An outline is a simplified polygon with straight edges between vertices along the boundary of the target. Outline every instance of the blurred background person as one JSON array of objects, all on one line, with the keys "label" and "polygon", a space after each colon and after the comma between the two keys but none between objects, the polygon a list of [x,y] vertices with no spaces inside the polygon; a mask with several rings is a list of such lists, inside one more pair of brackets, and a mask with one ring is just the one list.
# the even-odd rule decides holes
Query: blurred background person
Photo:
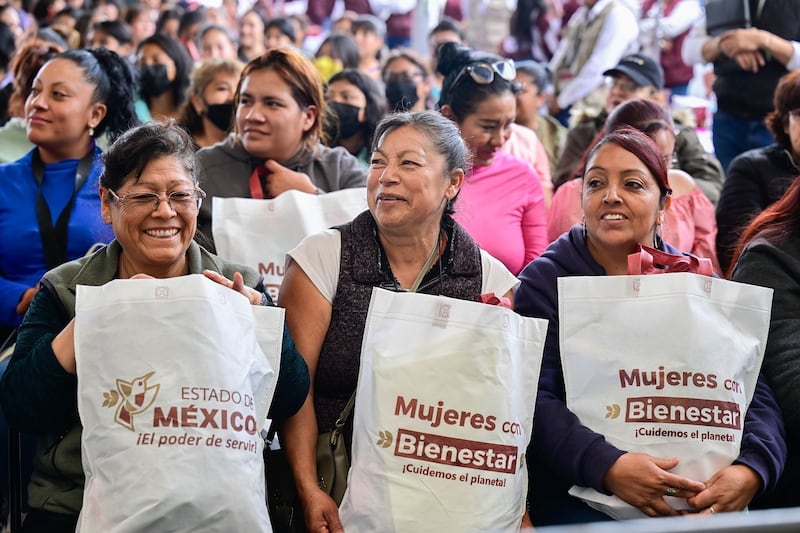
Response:
[{"label": "blurred background person", "polygon": [[755,216],[782,197],[788,187],[800,173],[800,70],[784,75],[778,83],[773,100],[774,110],[767,115],[766,125],[776,140],[775,144],[750,150],[736,157],[729,166],[727,176],[717,205],[716,218],[718,227],[717,250],[721,265],[726,272],[731,265],[731,259],[742,231]]},{"label": "blurred background person", "polygon": [[546,102],[552,88],[552,78],[551,74],[545,65],[532,60],[515,61],[516,73],[516,80],[520,85],[520,90],[517,96],[517,114],[515,119],[516,123],[534,131],[544,147],[551,169],[555,168],[567,131],[556,119],[541,111],[546,111]]},{"label": "blurred background person", "polygon": [[519,0],[509,22],[510,34],[500,42],[500,54],[518,60],[527,60],[531,59],[545,64],[551,60],[560,40],[561,23],[563,12],[562,0]]},{"label": "blurred background person", "polygon": [[16,45],[19,47],[22,43],[25,33],[20,17],[20,15],[16,8],[11,4],[6,4],[1,6],[0,7],[0,21],[8,26],[15,40]]},{"label": "blurred background person", "polygon": [[314,63],[322,79],[323,83],[327,83],[328,79],[334,74],[344,69],[358,69],[360,62],[360,57],[357,45],[351,34],[343,34],[333,33],[326,37],[320,45],[315,55]]},{"label": "blurred background person", "polygon": [[262,54],[266,51],[265,40],[265,31],[266,21],[261,13],[258,9],[251,9],[243,14],[239,21],[239,41],[238,58],[245,63]]},{"label": "blurred background person", "polygon": [[9,120],[0,130],[0,163],[4,163],[17,160],[34,148],[34,144],[28,139],[25,112],[25,104],[31,91],[34,79],[40,68],[57,54],[67,50],[63,45],[37,37],[32,37],[26,41],[16,54],[11,65],[11,70],[13,74],[12,91],[9,97]]},{"label": "blurred background person", "polygon": [[198,33],[202,27],[209,23],[207,12],[204,7],[199,7],[195,9],[187,11],[181,14],[179,23],[177,40],[184,46],[192,61],[197,61],[201,58],[196,45]]},{"label": "blurred background person", "polygon": [[436,105],[436,100],[433,95],[433,77],[425,61],[411,49],[398,48],[390,51],[382,68],[382,77],[389,112],[434,110]]},{"label": "blurred background person", "polygon": [[[772,98],[779,79],[789,71],[800,69],[800,3],[789,0],[752,0],[745,4],[749,15],[747,20],[739,19],[736,27],[716,27],[716,21],[705,16],[694,25],[682,48],[682,57],[686,64],[713,63],[715,79],[713,86],[717,107],[712,124],[712,135],[715,154],[725,171],[736,156],[748,150],[770,145],[775,141],[764,123],[764,118],[772,109]],[[715,2],[713,6],[717,13],[730,14],[729,19],[737,20],[736,12],[745,12],[740,2]],[[705,2],[705,9],[708,16],[710,3]]]},{"label": "blurred background person", "polygon": [[177,122],[189,132],[198,148],[207,147],[224,140],[232,127],[234,112],[234,96],[244,65],[237,60],[214,58],[202,61],[193,71],[187,100],[184,104]]},{"label": "blurred background person", "polygon": [[379,81],[381,80],[381,59],[382,53],[385,47],[386,24],[374,15],[364,14],[359,16],[352,22],[351,31],[358,48],[360,58],[359,69],[368,75],[373,79]]},{"label": "blurred background person", "polygon": [[572,15],[563,31],[561,41],[550,63],[554,81],[554,94],[549,103],[549,113],[565,126],[582,118],[596,116],[602,109],[606,91],[603,82],[604,72],[614,67],[626,53],[632,52],[639,32],[637,20],[633,13],[624,3],[613,0],[583,0],[583,5]]},{"label": "blurred background person", "polygon": [[199,29],[197,40],[197,45],[201,59],[210,59],[215,58],[233,60],[237,58],[237,54],[238,44],[228,29],[223,26],[215,24],[211,24]]},{"label": "blurred background person", "polygon": [[463,29],[457,21],[449,17],[444,17],[429,31],[427,40],[430,57],[429,60],[431,71],[435,73],[433,93],[435,100],[438,101],[443,77],[440,73],[437,66],[437,56],[439,46],[446,42],[453,42],[466,45],[467,43],[465,34]]},{"label": "blurred background person", "polygon": [[4,125],[10,117],[8,107],[11,94],[13,90],[13,74],[11,70],[11,62],[16,50],[16,45],[13,33],[8,26],[0,21],[0,81],[0,121],[0,126]]},{"label": "blurred background person", "polygon": [[132,34],[132,44],[134,49],[138,46],[140,42],[156,33],[156,22],[158,13],[145,5],[137,4],[130,4],[126,9],[123,20],[130,26]]},{"label": "blurred background person", "polygon": [[156,33],[162,34],[174,39],[178,39],[178,35],[180,22],[183,12],[180,8],[169,8],[161,11],[156,22]]},{"label": "blurred background person", "polygon": [[682,54],[683,43],[695,22],[702,18],[703,12],[699,0],[643,0],[641,6],[640,33],[639,38],[640,52],[659,61],[664,73],[665,81],[664,85],[671,99],[673,95],[687,95],[689,81],[693,78],[694,70],[692,65],[688,65],[683,61]]},{"label": "blurred background person", "polygon": [[162,34],[155,34],[140,43],[137,53],[137,59],[139,90],[139,95],[146,104],[151,117],[158,119],[177,117],[180,107],[185,101],[190,80],[190,75],[193,64],[184,47],[177,41]]},{"label": "blurred background person", "polygon": [[103,48],[113,51],[133,64],[135,60],[132,29],[127,23],[118,20],[116,21],[102,21],[94,23],[89,33],[87,41],[87,47],[92,49]]},{"label": "blurred background person", "polygon": [[265,26],[265,45],[267,49],[283,47],[295,47],[296,41],[296,37],[295,26],[288,17],[277,17],[268,21]]},{"label": "blurred background person", "polygon": [[326,129],[329,146],[342,146],[351,154],[357,157],[365,168],[369,167],[369,161],[375,128],[386,113],[386,101],[379,85],[363,71],[350,69],[339,72],[330,79],[326,87],[325,98],[329,108],[336,117]]},{"label": "blurred background person", "polygon": [[[604,109],[596,117],[584,120],[568,130],[561,154],[553,175],[553,182],[556,188],[566,181],[577,177],[579,163],[597,135],[603,128],[608,115],[621,103],[631,99],[642,98],[650,99],[663,105],[665,101],[663,90],[663,72],[660,66],[654,59],[642,54],[631,54],[622,58],[616,66],[604,72],[608,89],[605,99]],[[692,176],[709,200],[713,203],[717,202],[724,178],[724,172],[719,162],[713,155],[706,152],[698,137],[693,125],[679,124],[676,139],[676,167]]]}]

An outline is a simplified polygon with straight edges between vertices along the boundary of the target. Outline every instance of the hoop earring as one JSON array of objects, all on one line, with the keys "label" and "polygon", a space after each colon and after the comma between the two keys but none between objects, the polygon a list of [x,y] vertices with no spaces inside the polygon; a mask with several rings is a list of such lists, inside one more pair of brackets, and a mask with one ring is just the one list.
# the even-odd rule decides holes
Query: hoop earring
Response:
[{"label": "hoop earring", "polygon": [[583,216],[582,221],[582,233],[584,240],[588,240],[588,231],[587,229],[585,216]]}]

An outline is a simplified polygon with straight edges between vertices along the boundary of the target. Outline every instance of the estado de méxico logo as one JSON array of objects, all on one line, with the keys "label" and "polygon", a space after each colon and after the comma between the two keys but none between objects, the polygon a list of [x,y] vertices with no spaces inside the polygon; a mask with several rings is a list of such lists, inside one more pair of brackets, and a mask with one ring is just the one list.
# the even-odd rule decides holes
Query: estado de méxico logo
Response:
[{"label": "estado de m\u00e9xico logo", "polygon": [[148,380],[156,373],[152,371],[128,381],[117,378],[116,383],[116,390],[112,389],[103,393],[103,407],[113,407],[118,404],[114,418],[115,422],[131,431],[135,431],[134,422],[135,416],[146,411],[152,405],[156,398],[160,388],[160,384],[149,384]]}]

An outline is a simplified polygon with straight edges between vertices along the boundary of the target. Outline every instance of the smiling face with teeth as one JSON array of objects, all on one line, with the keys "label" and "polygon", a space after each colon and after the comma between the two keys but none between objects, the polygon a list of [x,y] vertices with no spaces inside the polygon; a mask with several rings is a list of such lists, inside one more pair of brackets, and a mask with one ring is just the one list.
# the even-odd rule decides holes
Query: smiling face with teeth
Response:
[{"label": "smiling face with teeth", "polygon": [[[638,242],[652,247],[655,227],[662,222],[665,211],[669,204],[669,196],[663,201],[658,182],[646,164],[633,153],[617,144],[609,142],[600,147],[587,162],[583,183],[582,200],[587,236],[587,247],[594,258],[611,274],[627,272],[627,255],[635,251]],[[619,272],[619,268],[624,268],[624,272]]]},{"label": "smiling face with teeth", "polygon": [[100,188],[103,218],[111,221],[115,237],[123,249],[119,261],[119,277],[128,277],[141,272],[160,279],[187,274],[186,252],[195,233],[198,208],[175,211],[163,197],[174,191],[194,190],[197,186],[183,162],[171,154],[153,159],[145,166],[139,179],[128,177],[116,191],[120,197],[134,193],[146,192],[159,194],[162,198],[157,208],[154,203],[147,206],[127,205],[115,201],[107,188]]},{"label": "smiling face with teeth", "polygon": [[367,178],[367,191],[368,205],[381,232],[414,235],[429,233],[437,236],[446,200],[454,198],[460,189],[464,175],[462,168],[448,173],[446,157],[435,149],[435,143],[426,134],[411,126],[402,126],[384,135],[372,156]]}]

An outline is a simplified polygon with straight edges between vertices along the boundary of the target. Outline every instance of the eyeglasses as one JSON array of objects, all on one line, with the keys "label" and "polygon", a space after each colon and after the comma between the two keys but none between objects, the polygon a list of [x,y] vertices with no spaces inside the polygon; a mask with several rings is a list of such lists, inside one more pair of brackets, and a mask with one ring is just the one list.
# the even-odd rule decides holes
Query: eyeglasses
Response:
[{"label": "eyeglasses", "polygon": [[632,93],[643,87],[630,80],[623,78],[616,78],[610,76],[606,78],[606,85],[608,90],[615,89],[620,90],[625,93]]},{"label": "eyeglasses", "polygon": [[164,196],[155,193],[147,192],[135,192],[120,196],[112,190],[109,189],[109,193],[119,205],[121,209],[133,209],[140,210],[152,208],[153,211],[157,210],[162,200],[166,200],[172,210],[176,212],[186,212],[199,209],[202,203],[202,199],[206,196],[205,192],[198,188],[191,190],[186,190],[174,191]]},{"label": "eyeglasses", "polygon": [[454,81],[450,89],[451,92],[456,89],[461,82],[465,79],[467,74],[471,77],[474,82],[480,85],[486,85],[491,84],[494,80],[496,75],[507,81],[513,82],[516,77],[516,69],[512,61],[508,60],[502,60],[491,63],[485,62],[472,63],[463,68]]}]

